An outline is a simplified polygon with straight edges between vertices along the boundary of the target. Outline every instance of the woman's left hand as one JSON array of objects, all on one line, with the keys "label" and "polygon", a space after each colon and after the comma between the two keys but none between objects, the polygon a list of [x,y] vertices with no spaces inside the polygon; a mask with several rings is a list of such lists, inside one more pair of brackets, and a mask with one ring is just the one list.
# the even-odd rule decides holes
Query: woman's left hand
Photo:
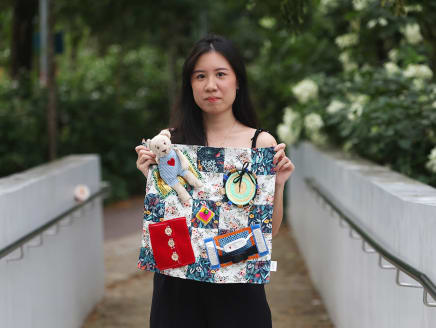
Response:
[{"label": "woman's left hand", "polygon": [[276,153],[273,158],[273,164],[275,164],[276,178],[276,185],[283,186],[288,179],[292,173],[294,171],[295,167],[291,160],[286,156],[285,151],[286,146],[283,142],[274,147],[274,150]]}]

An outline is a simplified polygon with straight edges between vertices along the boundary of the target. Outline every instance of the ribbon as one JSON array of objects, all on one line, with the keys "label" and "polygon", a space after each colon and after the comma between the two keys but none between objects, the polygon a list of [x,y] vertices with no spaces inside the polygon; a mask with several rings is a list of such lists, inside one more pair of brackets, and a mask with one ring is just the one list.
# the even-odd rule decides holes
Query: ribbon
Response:
[{"label": "ribbon", "polygon": [[252,175],[247,169],[249,165],[249,162],[244,162],[242,169],[238,172],[238,176],[233,180],[233,183],[238,183],[239,181],[239,192],[241,188],[242,179],[245,173],[246,174],[250,177],[250,178],[255,185],[256,183],[256,181]]}]

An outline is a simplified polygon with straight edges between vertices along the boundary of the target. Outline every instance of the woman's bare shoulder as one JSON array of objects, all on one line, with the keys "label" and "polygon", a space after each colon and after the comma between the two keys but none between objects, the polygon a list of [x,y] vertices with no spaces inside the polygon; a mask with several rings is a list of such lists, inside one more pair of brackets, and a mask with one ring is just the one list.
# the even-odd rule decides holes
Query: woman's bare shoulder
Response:
[{"label": "woman's bare shoulder", "polygon": [[277,145],[277,143],[275,139],[270,133],[266,131],[261,131],[263,132],[259,133],[256,144],[257,149],[258,148],[269,147],[273,147]]}]

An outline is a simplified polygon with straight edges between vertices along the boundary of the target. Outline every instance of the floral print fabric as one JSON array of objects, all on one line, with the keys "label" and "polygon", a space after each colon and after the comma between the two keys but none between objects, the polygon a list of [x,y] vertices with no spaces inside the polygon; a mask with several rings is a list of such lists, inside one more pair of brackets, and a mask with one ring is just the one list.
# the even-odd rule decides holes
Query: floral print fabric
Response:
[{"label": "floral print fabric", "polygon": [[[203,187],[196,190],[187,185],[183,178],[179,178],[180,183],[184,184],[192,198],[189,206],[183,206],[178,199],[177,194],[166,185],[160,177],[156,164],[150,168],[146,188],[146,193],[144,201],[144,209],[142,243],[139,256],[138,265],[139,269],[157,272],[171,276],[213,283],[249,283],[260,284],[269,282],[272,239],[272,219],[274,195],[275,175],[272,162],[274,154],[273,147],[265,148],[221,148],[181,145],[174,145],[189,159],[190,169],[203,183]],[[196,262],[182,267],[160,271],[157,269],[149,236],[148,225],[179,217],[186,217]],[[259,224],[269,250],[269,254],[254,260],[248,260],[212,270],[204,243],[204,239],[234,231],[255,224]],[[258,190],[252,204],[241,207],[225,202],[224,197],[220,192],[224,185],[224,175],[233,169],[242,169],[245,162],[249,162],[247,169],[257,175]],[[203,205],[214,212],[214,217],[206,224],[195,216]]]}]

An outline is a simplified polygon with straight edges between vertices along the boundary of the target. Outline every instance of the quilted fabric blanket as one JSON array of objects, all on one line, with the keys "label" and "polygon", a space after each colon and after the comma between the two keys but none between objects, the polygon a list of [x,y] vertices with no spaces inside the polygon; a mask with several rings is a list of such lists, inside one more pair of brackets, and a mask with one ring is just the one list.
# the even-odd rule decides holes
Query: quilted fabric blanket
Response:
[{"label": "quilted fabric blanket", "polygon": [[151,166],[147,180],[144,204],[143,231],[138,266],[141,270],[149,270],[176,277],[212,283],[251,283],[260,284],[269,282],[272,245],[272,221],[275,179],[273,160],[274,152],[273,147],[265,148],[219,148],[176,144],[172,147],[179,149],[189,162],[189,170],[203,183],[202,187],[194,189],[181,177],[177,178],[192,197],[188,205],[181,203],[175,191],[164,182],[159,173],[157,165]]}]

